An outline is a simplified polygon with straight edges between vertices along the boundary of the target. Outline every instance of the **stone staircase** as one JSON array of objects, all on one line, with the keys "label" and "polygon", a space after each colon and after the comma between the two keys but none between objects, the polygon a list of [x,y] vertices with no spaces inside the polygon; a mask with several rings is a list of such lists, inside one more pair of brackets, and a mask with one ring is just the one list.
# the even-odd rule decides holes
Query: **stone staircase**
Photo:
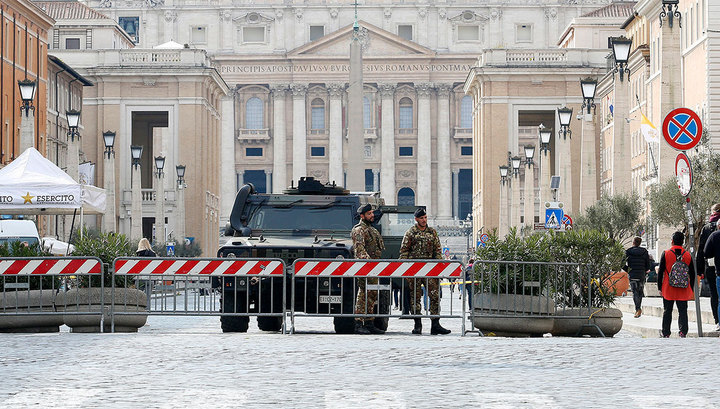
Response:
[{"label": "stone staircase", "polygon": [[[661,329],[663,310],[662,298],[658,297],[644,297],[642,305],[643,315],[638,318],[634,318],[635,309],[631,293],[630,295],[623,297],[618,297],[615,302],[614,306],[623,312],[623,330],[648,338],[656,338],[660,336],[659,330]],[[715,325],[714,318],[711,311],[709,298],[701,296],[700,300],[703,335],[706,337],[716,337],[720,336],[720,332],[715,331]],[[689,331],[688,337],[698,337],[697,316],[694,301],[689,301],[688,306]],[[671,328],[673,338],[677,337],[678,330],[677,323],[678,314],[676,309],[673,310],[673,322]]]}]

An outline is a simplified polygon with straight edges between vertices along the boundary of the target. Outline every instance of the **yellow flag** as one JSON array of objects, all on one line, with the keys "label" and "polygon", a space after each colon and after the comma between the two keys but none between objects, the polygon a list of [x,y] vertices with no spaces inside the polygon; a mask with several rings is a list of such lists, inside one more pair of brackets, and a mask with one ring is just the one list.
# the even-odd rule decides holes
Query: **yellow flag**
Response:
[{"label": "yellow flag", "polygon": [[642,118],[641,119],[641,126],[640,124],[641,131],[644,137],[648,143],[654,142],[655,143],[659,143],[659,133],[656,127],[652,123],[645,115],[641,113]]}]

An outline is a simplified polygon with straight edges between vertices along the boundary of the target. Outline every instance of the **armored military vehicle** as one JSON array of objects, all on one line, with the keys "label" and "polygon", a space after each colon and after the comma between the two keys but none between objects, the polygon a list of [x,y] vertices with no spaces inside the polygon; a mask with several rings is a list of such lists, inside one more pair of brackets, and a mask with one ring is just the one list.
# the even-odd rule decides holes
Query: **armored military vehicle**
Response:
[{"label": "armored military vehicle", "polygon": [[[353,257],[350,231],[358,219],[356,211],[359,206],[369,203],[376,207],[375,223],[382,234],[384,229],[389,235],[384,235],[387,246],[382,258],[397,258],[401,239],[407,227],[407,220],[412,221],[413,207],[386,206],[377,193],[351,193],[339,186],[321,183],[311,177],[306,177],[280,194],[258,194],[251,184],[244,185],[237,194],[225,235],[232,236],[218,251],[218,257],[259,258],[280,258],[289,266],[298,258],[340,259]],[[261,330],[276,331],[281,329],[282,317],[261,315],[282,311],[283,301],[288,309],[294,301],[295,310],[311,314],[353,314],[356,286],[352,279],[339,277],[321,278],[296,278],[294,296],[290,284],[283,291],[282,279],[278,277],[265,277],[254,280],[231,278],[216,279],[213,286],[222,288],[222,305],[225,312],[258,314],[258,326]],[[221,316],[221,324],[224,332],[246,332],[249,325],[249,316]],[[379,312],[387,315],[390,307],[390,281],[380,282]],[[337,333],[351,333],[354,329],[354,319],[350,317],[334,317],[334,326]],[[376,318],[375,326],[387,329],[387,318]],[[291,282],[291,272],[287,271],[288,282]],[[387,223],[401,221],[391,226]],[[383,219],[383,213],[391,213]]]}]

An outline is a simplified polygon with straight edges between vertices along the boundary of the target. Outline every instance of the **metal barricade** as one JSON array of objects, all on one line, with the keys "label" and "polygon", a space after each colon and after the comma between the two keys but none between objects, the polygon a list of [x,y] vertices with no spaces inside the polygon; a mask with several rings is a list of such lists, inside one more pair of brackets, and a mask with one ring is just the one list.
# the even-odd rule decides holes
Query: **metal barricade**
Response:
[{"label": "metal barricade", "polygon": [[[462,278],[463,265],[457,261],[434,260],[298,259],[292,265],[293,276],[291,294],[291,334],[295,329],[295,316],[333,317],[336,333],[353,333],[356,318],[373,319],[376,327],[386,330],[389,318],[461,318],[465,316],[465,295],[460,296],[460,306],[450,296],[445,304],[449,311],[443,313],[439,306],[442,291],[439,280]],[[393,296],[398,296],[402,306],[402,311],[392,312]],[[425,311],[421,308],[421,298],[428,302]],[[432,314],[436,304],[438,311]],[[465,332],[463,319],[462,327]]]},{"label": "metal barricade", "polygon": [[87,320],[78,316],[97,316],[97,324],[102,328],[105,304],[104,295],[103,264],[98,258],[76,257],[52,257],[44,258],[35,257],[31,258],[4,258],[0,260],[0,331],[15,331],[23,328],[50,329],[65,324],[73,326],[74,321]]},{"label": "metal barricade", "polygon": [[[563,335],[580,335],[594,332],[604,337],[603,331],[596,325],[593,315],[606,304],[605,298],[609,290],[599,274],[586,265],[574,263],[557,263],[477,260],[474,264],[473,270],[466,279],[471,282],[472,292],[472,307],[468,318],[478,330],[467,330],[484,335],[483,330],[504,333],[512,333],[520,326],[526,326],[530,333],[539,334],[559,331]],[[582,322],[570,332],[561,325],[556,325],[556,320],[573,320]],[[533,317],[532,321],[518,321]]]},{"label": "metal barricade", "polygon": [[[113,265],[113,292],[111,308],[113,332],[117,316],[137,314],[141,309],[149,315],[175,315],[220,316],[223,327],[243,328],[246,332],[249,316],[257,316],[260,329],[281,331],[285,334],[286,294],[285,265],[281,259],[191,258],[132,258],[115,258]],[[134,287],[144,292],[144,297],[117,294],[119,288]]]}]

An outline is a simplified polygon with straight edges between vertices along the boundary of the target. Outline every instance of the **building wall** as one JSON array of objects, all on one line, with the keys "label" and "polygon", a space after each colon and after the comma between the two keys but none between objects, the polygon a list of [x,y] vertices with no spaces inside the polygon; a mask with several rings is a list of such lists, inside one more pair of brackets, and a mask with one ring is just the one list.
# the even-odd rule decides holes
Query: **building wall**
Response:
[{"label": "building wall", "polygon": [[26,78],[37,81],[37,88],[33,104],[35,108],[35,147],[41,152],[45,152],[47,132],[46,127],[47,115],[44,109],[47,103],[48,71],[47,51],[48,47],[48,31],[53,21],[29,1],[21,0],[8,0],[0,3],[1,16],[0,21],[0,47],[3,58],[0,73],[0,166],[7,164],[20,154],[19,141],[19,132],[21,120],[20,108],[21,102],[17,81]]}]

